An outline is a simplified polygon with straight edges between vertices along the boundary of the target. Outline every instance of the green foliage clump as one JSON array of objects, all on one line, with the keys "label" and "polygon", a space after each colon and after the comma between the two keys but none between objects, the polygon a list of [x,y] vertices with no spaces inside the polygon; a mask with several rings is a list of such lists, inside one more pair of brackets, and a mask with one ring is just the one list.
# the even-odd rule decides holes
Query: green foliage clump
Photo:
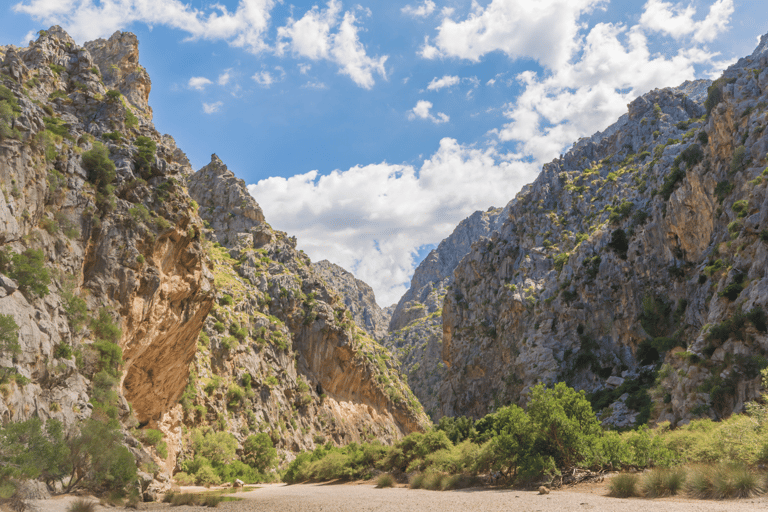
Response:
[{"label": "green foliage clump", "polygon": [[[21,348],[18,339],[18,332],[19,326],[15,321],[13,316],[6,314],[0,314],[0,353],[7,354],[14,356],[21,352]],[[7,379],[10,374],[15,371],[15,368],[0,367],[0,383]]]},{"label": "green foliage clump", "polygon": [[50,282],[50,275],[48,270],[44,265],[45,256],[41,249],[27,249],[20,253],[14,254],[11,258],[11,265],[9,276],[13,279],[17,281],[20,290],[25,293],[40,297],[46,296],[49,292],[48,285]]},{"label": "green foliage clump", "polygon": [[738,215],[739,218],[747,217],[746,216],[749,210],[748,205],[748,200],[738,200],[733,203],[732,207],[733,211]]},{"label": "green foliage clump", "polygon": [[7,138],[20,138],[20,134],[18,130],[12,128],[13,120],[21,110],[15,96],[11,90],[0,84],[0,140]]},{"label": "green foliage clump", "polygon": [[746,285],[744,278],[745,277],[743,273],[738,273],[733,276],[732,282],[727,285],[719,294],[720,296],[725,297],[730,301],[736,300],[745,287]]},{"label": "green foliage clump", "polygon": [[149,172],[154,161],[157,148],[155,141],[146,136],[138,136],[134,142],[138,150],[134,157],[134,161],[136,165],[137,171],[141,172],[145,174]]},{"label": "green foliage clump", "polygon": [[122,361],[122,350],[118,344],[119,340],[122,335],[122,331],[117,324],[115,324],[107,308],[102,308],[99,312],[98,316],[91,320],[90,327],[96,336],[97,340],[92,344],[93,348],[97,350],[100,356],[100,370],[106,371],[110,375],[114,377],[118,375]]},{"label": "green foliage clump", "polygon": [[558,272],[562,271],[562,270],[570,255],[570,253],[560,253],[554,257],[554,267]]},{"label": "green foliage clump", "polygon": [[270,436],[263,432],[255,435],[251,435],[243,442],[243,461],[256,470],[263,473],[272,469],[277,461],[277,453]]},{"label": "green foliage clump", "polygon": [[739,145],[734,151],[731,161],[730,165],[731,173],[735,173],[744,169],[747,164],[748,160],[746,152],[746,149],[744,145]]},{"label": "green foliage clump", "polygon": [[625,231],[619,228],[613,231],[611,235],[611,241],[607,244],[609,248],[616,252],[618,256],[622,259],[627,259],[627,254],[629,241]]},{"label": "green foliage clump", "polygon": [[117,422],[107,422],[92,418],[80,422],[75,430],[66,435],[62,423],[50,418],[44,426],[37,417],[23,422],[13,423],[0,427],[0,479],[13,478],[40,478],[50,484],[57,481],[62,483],[66,493],[78,487],[96,491],[121,491],[129,484],[135,482],[137,475],[135,459],[129,450],[121,444],[122,436]]},{"label": "green foliage clump", "polygon": [[112,209],[114,202],[114,187],[112,184],[116,177],[116,168],[114,163],[109,157],[109,150],[101,142],[95,142],[93,148],[82,155],[83,162],[83,166],[88,173],[88,180],[97,188],[97,204],[102,211],[108,211]]},{"label": "green foliage clump", "polygon": [[609,485],[609,496],[620,498],[639,497],[639,478],[636,474],[622,473],[611,478]]}]

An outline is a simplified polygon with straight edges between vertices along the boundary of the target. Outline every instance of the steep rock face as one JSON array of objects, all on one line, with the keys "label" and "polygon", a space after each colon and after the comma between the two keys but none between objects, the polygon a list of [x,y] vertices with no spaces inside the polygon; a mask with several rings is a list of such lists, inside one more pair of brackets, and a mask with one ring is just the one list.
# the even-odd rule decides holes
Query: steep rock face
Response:
[{"label": "steep rock face", "polygon": [[344,303],[352,315],[353,321],[375,339],[380,340],[386,335],[391,315],[391,311],[380,308],[376,302],[375,295],[372,288],[366,283],[354,277],[354,275],[341,267],[325,260],[311,264],[313,269],[328,285],[342,296]]},{"label": "steep rock face", "polygon": [[95,64],[100,70],[104,84],[111,89],[119,90],[130,104],[139,109],[144,116],[151,120],[152,116],[152,110],[148,103],[149,95],[151,88],[151,81],[147,72],[139,63],[138,39],[134,33],[116,31],[108,40],[99,39],[85,43],[85,48],[91,55]]},{"label": "steep rock face", "polygon": [[[537,382],[565,381],[591,393],[605,423],[628,425],[648,419],[676,423],[704,413],[717,418],[742,409],[744,402],[759,396],[759,369],[768,364],[765,314],[768,298],[765,272],[768,249],[766,176],[766,94],[768,58],[760,45],[754,54],[728,69],[707,93],[708,82],[689,82],[678,88],[652,91],[630,103],[628,114],[604,132],[578,142],[562,157],[546,165],[535,182],[519,193],[503,226],[488,239],[478,241],[456,269],[453,289],[447,294],[443,312],[443,358],[449,368],[440,392],[442,414],[481,416],[501,404],[526,401],[527,390]],[[705,97],[712,111],[708,116],[703,105]]]},{"label": "steep rock face", "polygon": [[[296,239],[271,228],[265,221],[258,205],[239,181],[214,154],[211,163],[187,179],[189,190],[199,205],[200,215],[210,227],[207,235],[212,241],[209,246],[218,300],[200,342],[183,408],[185,422],[191,426],[226,420],[228,430],[240,439],[252,429],[268,432],[284,457],[290,458],[290,451],[312,448],[329,440],[338,443],[357,442],[376,438],[388,443],[411,431],[423,429],[427,422],[420,405],[400,378],[388,353],[352,322],[352,314],[335,291],[314,270],[307,256],[295,249]],[[216,205],[233,204],[238,207],[222,218]]]},{"label": "steep rock face", "polygon": [[[121,330],[115,340],[123,352],[118,414],[127,425],[156,424],[174,407],[186,384],[188,367],[196,346],[196,338],[213,303],[212,285],[199,238],[202,222],[191,209],[191,200],[179,183],[192,170],[171,137],[159,135],[152,127],[146,102],[150,82],[138,65],[137,42],[132,34],[115,34],[103,50],[91,45],[97,59],[86,48],[80,47],[59,27],[52,27],[27,49],[3,48],[2,85],[12,93],[19,108],[10,135],[0,140],[0,178],[5,192],[0,199],[0,240],[5,251],[41,250],[51,276],[50,294],[41,297],[14,289],[4,289],[2,313],[12,315],[18,325],[22,354],[12,361],[3,354],[0,365],[14,368],[20,377],[3,384],[0,411],[4,420],[18,421],[33,416],[58,419],[69,425],[90,415],[94,374],[99,366],[92,320],[102,309]],[[111,186],[97,189],[82,156],[101,144],[116,168]],[[143,167],[137,163],[139,136],[154,144],[155,149]],[[126,440],[141,461],[151,460],[150,454],[135,447],[140,446],[126,430]],[[124,102],[121,95],[107,95],[108,87],[118,87],[129,100]],[[77,300],[82,302],[84,311],[76,310]]]},{"label": "steep rock face", "polygon": [[488,235],[501,226],[509,211],[509,205],[503,209],[492,208],[485,212],[476,212],[459,224],[450,236],[441,242],[436,249],[432,250],[416,269],[410,287],[395,307],[389,327],[390,332],[384,342],[398,357],[404,371],[408,376],[408,383],[434,421],[441,416],[438,398],[438,390],[443,378],[445,367],[442,360],[442,307],[444,297],[453,280],[453,271],[462,259],[470,250],[473,242]]}]

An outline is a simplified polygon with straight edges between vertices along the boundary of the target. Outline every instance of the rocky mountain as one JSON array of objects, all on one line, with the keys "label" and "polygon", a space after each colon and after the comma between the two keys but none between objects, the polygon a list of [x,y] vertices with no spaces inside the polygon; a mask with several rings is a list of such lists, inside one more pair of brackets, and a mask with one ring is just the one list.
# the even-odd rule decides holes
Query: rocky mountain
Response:
[{"label": "rocky mountain", "polygon": [[313,270],[323,278],[328,284],[332,288],[340,294],[347,308],[351,312],[353,321],[375,339],[380,340],[386,336],[392,313],[391,308],[382,308],[377,305],[373,289],[366,283],[354,277],[354,275],[341,267],[326,260],[312,263]]},{"label": "rocky mountain", "polygon": [[[234,435],[239,442],[253,432],[267,432],[285,460],[295,451],[328,441],[341,443],[375,437],[387,442],[426,425],[427,419],[405,383],[401,381],[388,352],[354,324],[349,310],[313,269],[307,257],[295,249],[295,239],[272,229],[243,185],[217,157],[196,174],[172,137],[155,131],[148,102],[151,80],[139,63],[137,37],[126,32],[79,46],[61,29],[54,26],[26,48],[0,46],[0,308],[1,321],[18,340],[18,349],[0,352],[0,417],[3,422],[55,418],[70,426],[98,411],[121,420],[124,441],[142,466],[155,477],[154,489],[167,488],[170,474],[188,454],[185,433],[205,425]],[[160,429],[167,451],[144,444],[143,429]]]},{"label": "rocky mountain", "polygon": [[627,425],[653,420],[679,424],[702,414],[718,418],[743,409],[744,403],[759,396],[759,370],[768,366],[766,323],[768,296],[768,207],[766,155],[768,148],[768,37],[763,37],[755,53],[733,65],[716,82],[688,82],[681,87],[652,91],[630,103],[627,114],[605,132],[577,142],[566,154],[544,166],[538,178],[517,195],[502,226],[487,238],[478,240],[456,269],[444,303],[442,355],[448,368],[439,392],[441,414],[481,416],[503,403],[523,403],[533,383],[563,381],[587,391],[605,423]]},{"label": "rocky mountain", "polygon": [[445,373],[445,366],[442,360],[442,306],[448,287],[452,285],[454,269],[470,250],[473,242],[488,235],[499,227],[508,214],[509,206],[502,209],[492,208],[485,212],[478,211],[458,224],[451,235],[442,241],[437,248],[431,251],[415,270],[410,287],[394,308],[389,326],[389,335],[382,341],[397,357],[412,389],[432,418],[436,421],[441,416],[438,398],[438,390]]}]

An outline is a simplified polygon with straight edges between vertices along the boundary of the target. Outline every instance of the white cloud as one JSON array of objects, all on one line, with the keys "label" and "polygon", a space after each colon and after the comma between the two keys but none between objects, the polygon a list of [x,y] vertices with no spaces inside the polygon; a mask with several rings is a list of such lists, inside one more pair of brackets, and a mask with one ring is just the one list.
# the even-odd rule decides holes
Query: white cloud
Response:
[{"label": "white cloud", "polygon": [[220,111],[221,107],[223,106],[223,102],[219,101],[210,104],[208,103],[203,103],[203,109],[204,113],[208,114],[212,114]]},{"label": "white cloud", "polygon": [[693,18],[697,12],[693,5],[684,6],[661,0],[649,0],[645,5],[644,11],[640,19],[640,25],[648,30],[662,33],[678,39],[692,34],[695,41],[700,42],[712,41],[721,33],[727,30],[731,15],[734,11],[733,0],[718,0],[710,6],[709,13],[703,20],[695,22]]},{"label": "white cloud", "polygon": [[211,85],[212,81],[204,77],[191,77],[188,82],[188,87],[201,91],[203,91],[207,85]]},{"label": "white cloud", "polygon": [[487,86],[493,86],[496,82],[496,80],[494,79],[489,79],[486,83]]},{"label": "white cloud", "polygon": [[179,0],[112,0],[95,3],[91,0],[23,0],[12,7],[14,11],[28,14],[41,23],[47,25],[59,24],[78,42],[109,36],[117,30],[121,30],[136,22],[141,22],[150,25],[162,25],[189,33],[189,39],[224,40],[233,46],[244,48],[255,54],[267,48],[263,38],[270,21],[270,12],[275,4],[275,0],[240,0],[235,11],[230,11],[219,2],[205,9],[197,9]]},{"label": "white cloud", "polygon": [[327,89],[328,87],[325,83],[321,82],[315,82],[311,81],[306,83],[301,87],[305,88],[312,89]]},{"label": "white cloud", "polygon": [[314,171],[288,178],[272,177],[249,186],[249,190],[264,210],[267,218],[272,225],[297,236],[300,246],[315,261],[326,258],[348,269],[374,288],[379,304],[386,305],[396,302],[405,290],[414,268],[416,251],[421,245],[438,243],[454,229],[457,223],[475,210],[504,205],[521,186],[531,180],[539,170],[533,165],[520,162],[507,162],[493,149],[482,150],[461,145],[454,139],[443,138],[438,150],[417,169],[411,166],[383,163],[354,167],[346,171],[334,171],[326,176]]},{"label": "white cloud", "polygon": [[720,63],[715,60],[716,55],[695,46],[680,46],[675,54],[669,57],[652,54],[648,47],[647,37],[640,24],[629,28],[620,24],[598,23],[578,43],[578,57],[541,76],[530,70],[516,76],[523,90],[513,103],[507,106],[504,113],[509,120],[497,133],[501,141],[515,143],[517,151],[542,163],[554,158],[577,139],[603,129],[625,112],[627,104],[637,96],[657,87],[675,86],[686,80],[695,78],[694,65],[719,67]]},{"label": "white cloud", "polygon": [[436,124],[441,124],[449,121],[449,116],[440,112],[433,116],[430,111],[433,106],[431,102],[424,100],[419,100],[414,108],[408,112],[408,117],[410,120],[419,119],[424,119],[429,120]]},{"label": "white cloud", "polygon": [[285,73],[284,69],[280,66],[275,66],[274,69],[277,73],[272,73],[268,71],[264,70],[257,72],[251,77],[255,82],[263,87],[268,88],[273,84],[282,81],[285,77]]},{"label": "white cloud", "polygon": [[440,56],[453,57],[477,61],[485,54],[500,50],[512,58],[528,58],[537,60],[545,66],[552,68],[567,62],[576,46],[579,27],[578,19],[583,14],[602,4],[604,0],[493,0],[485,9],[473,1],[473,12],[463,21],[454,21],[449,13],[440,23],[434,46],[430,46],[427,39],[419,53],[425,58],[434,58]]},{"label": "white cloud", "polygon": [[340,68],[341,73],[349,76],[358,86],[369,89],[375,84],[374,73],[386,79],[386,71],[384,65],[388,57],[369,57],[358,36],[359,28],[356,24],[357,20],[353,11],[347,11],[341,16],[341,2],[337,0],[329,0],[326,10],[315,6],[297,21],[290,17],[285,26],[278,28],[278,41],[277,50],[279,54],[289,51],[298,56],[314,60],[326,60],[336,63]]},{"label": "white cloud", "polygon": [[425,0],[425,3],[415,6],[407,5],[401,8],[401,12],[406,15],[416,18],[419,17],[424,18],[432,14],[436,8],[436,4],[431,0]]},{"label": "white cloud", "polygon": [[293,54],[315,60],[324,59],[338,64],[341,74],[347,75],[359,86],[368,89],[374,85],[374,74],[386,78],[385,62],[388,56],[369,56],[359,39],[356,12],[366,17],[371,15],[371,10],[359,6],[342,14],[341,0],[329,0],[326,9],[312,8],[297,20],[289,18],[286,25],[277,29],[278,38],[273,47],[266,39],[271,20],[270,12],[279,0],[240,0],[233,12],[220,3],[214,3],[200,10],[180,0],[102,0],[99,4],[89,0],[22,0],[13,6],[13,11],[28,14],[43,25],[62,25],[73,38],[80,42],[109,36],[116,31],[125,29],[133,23],[141,22],[150,26],[161,25],[180,30],[188,34],[187,40],[227,41],[231,46],[243,48],[255,54],[273,49],[280,56],[288,48]]},{"label": "white cloud", "polygon": [[434,59],[440,56],[440,50],[429,43],[429,36],[425,36],[424,40],[424,44],[420,48],[418,53],[422,58],[429,59]]},{"label": "white cloud", "polygon": [[226,69],[225,72],[219,75],[217,82],[219,85],[223,86],[228,84],[231,78],[231,74],[230,73],[231,69]]},{"label": "white cloud", "polygon": [[457,76],[446,75],[439,79],[436,77],[428,84],[427,89],[436,91],[446,87],[450,87],[459,83],[461,79]]},{"label": "white cloud", "polygon": [[301,74],[307,74],[311,68],[311,65],[309,64],[303,63],[298,65],[299,70]]}]

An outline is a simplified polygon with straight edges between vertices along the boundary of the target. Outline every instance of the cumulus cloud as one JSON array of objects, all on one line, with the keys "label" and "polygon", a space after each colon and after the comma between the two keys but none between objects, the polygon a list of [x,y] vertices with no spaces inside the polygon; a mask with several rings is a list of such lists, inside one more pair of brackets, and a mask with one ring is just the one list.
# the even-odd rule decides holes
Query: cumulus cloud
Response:
[{"label": "cumulus cloud", "polygon": [[219,85],[223,86],[228,84],[231,78],[231,69],[229,69],[219,75],[217,82]]},{"label": "cumulus cloud", "polygon": [[649,49],[647,37],[641,26],[627,27],[621,24],[599,23],[584,37],[579,46],[579,57],[542,76],[532,71],[521,72],[516,78],[524,90],[505,110],[505,116],[510,120],[498,132],[499,140],[516,144],[516,150],[542,163],[557,156],[566,147],[579,138],[603,129],[626,111],[626,105],[637,96],[657,87],[673,86],[695,77],[694,65],[718,66],[715,54],[696,47],[680,47],[674,56],[653,55]]},{"label": "cumulus cloud", "polygon": [[208,114],[212,114],[220,111],[221,107],[223,106],[223,102],[221,101],[216,101],[218,102],[210,103],[203,103],[203,109],[204,113]]},{"label": "cumulus cloud", "polygon": [[268,71],[263,70],[254,74],[251,78],[258,84],[265,88],[269,88],[273,84],[282,81],[285,76],[285,72],[283,68],[277,65],[274,69],[277,73],[272,73]]},{"label": "cumulus cloud", "polygon": [[691,35],[696,42],[710,42],[727,29],[730,18],[734,11],[733,0],[718,0],[710,6],[709,13],[703,20],[694,21],[694,16],[698,13],[693,5],[674,4],[663,0],[649,0],[646,4],[640,20],[640,25],[648,30],[662,33],[677,39]]},{"label": "cumulus cloud", "polygon": [[419,119],[424,119],[429,120],[436,124],[446,123],[450,120],[449,116],[441,112],[433,115],[429,112],[433,106],[431,102],[424,100],[419,100],[414,108],[408,112],[408,117],[410,120]]},{"label": "cumulus cloud", "polygon": [[314,60],[326,60],[334,62],[340,67],[340,73],[347,75],[360,87],[370,89],[375,83],[374,75],[377,74],[386,79],[385,63],[388,57],[368,57],[365,47],[360,41],[358,35],[359,29],[354,12],[348,11],[341,15],[342,5],[339,0],[330,0],[324,10],[316,6],[306,12],[303,17],[297,20],[290,17],[286,25],[278,29],[278,53],[289,51],[298,56]]},{"label": "cumulus cloud", "polygon": [[460,78],[457,76],[446,75],[441,78],[436,77],[427,85],[427,90],[431,90],[435,91],[458,84],[460,82]]},{"label": "cumulus cloud", "polygon": [[579,28],[578,18],[601,4],[604,0],[493,0],[485,9],[473,1],[473,11],[465,20],[455,21],[448,14],[439,25],[434,47],[426,40],[419,53],[425,58],[434,58],[439,56],[452,57],[477,61],[485,54],[496,51],[503,52],[512,58],[528,58],[536,60],[548,67],[555,67],[567,61],[571,56],[576,45]]},{"label": "cumulus cloud", "polygon": [[411,17],[416,18],[424,18],[432,14],[436,8],[436,4],[431,0],[425,0],[425,3],[415,6],[407,5],[400,9],[402,13]]},{"label": "cumulus cloud", "polygon": [[207,85],[211,85],[212,81],[204,77],[191,77],[188,82],[188,87],[201,91],[203,91]]},{"label": "cumulus cloud", "polygon": [[472,212],[492,205],[503,206],[522,185],[530,181],[538,170],[534,165],[522,162],[507,162],[493,149],[479,149],[462,145],[452,138],[443,138],[437,151],[422,163],[421,167],[383,163],[354,167],[345,171],[336,170],[325,176],[315,171],[287,178],[273,177],[249,186],[249,190],[262,207],[269,222],[274,226],[297,236],[300,246],[313,260],[328,259],[348,269],[374,288],[379,304],[386,305],[396,302],[405,290],[412,273],[418,248],[427,244],[437,244],[455,228],[456,224]]},{"label": "cumulus cloud", "polygon": [[188,33],[187,40],[227,41],[231,46],[241,47],[254,54],[274,50],[279,56],[288,48],[293,54],[314,60],[325,59],[338,65],[341,73],[348,76],[359,86],[369,89],[374,85],[374,74],[386,78],[385,62],[388,56],[369,56],[358,35],[360,29],[355,11],[369,17],[372,11],[361,7],[342,13],[341,0],[329,0],[326,9],[312,8],[297,20],[289,18],[286,25],[277,29],[278,37],[273,46],[267,39],[271,20],[271,11],[279,0],[240,0],[234,12],[218,2],[199,10],[180,0],[112,0],[96,3],[91,0],[22,0],[13,6],[14,11],[30,15],[37,21],[46,25],[60,24],[79,42],[109,36],[117,30],[122,30],[139,21],[151,26],[162,25]]},{"label": "cumulus cloud", "polygon": [[256,54],[268,47],[263,38],[270,21],[270,12],[275,4],[275,0],[240,0],[235,10],[231,11],[218,2],[205,9],[197,9],[179,0],[155,0],[151,2],[132,0],[112,0],[95,3],[91,0],[23,0],[13,6],[13,11],[27,14],[45,25],[61,24],[78,42],[109,36],[117,30],[121,30],[136,22],[141,22],[150,25],[163,25],[189,33],[189,39],[224,40],[233,46],[244,48]]}]

